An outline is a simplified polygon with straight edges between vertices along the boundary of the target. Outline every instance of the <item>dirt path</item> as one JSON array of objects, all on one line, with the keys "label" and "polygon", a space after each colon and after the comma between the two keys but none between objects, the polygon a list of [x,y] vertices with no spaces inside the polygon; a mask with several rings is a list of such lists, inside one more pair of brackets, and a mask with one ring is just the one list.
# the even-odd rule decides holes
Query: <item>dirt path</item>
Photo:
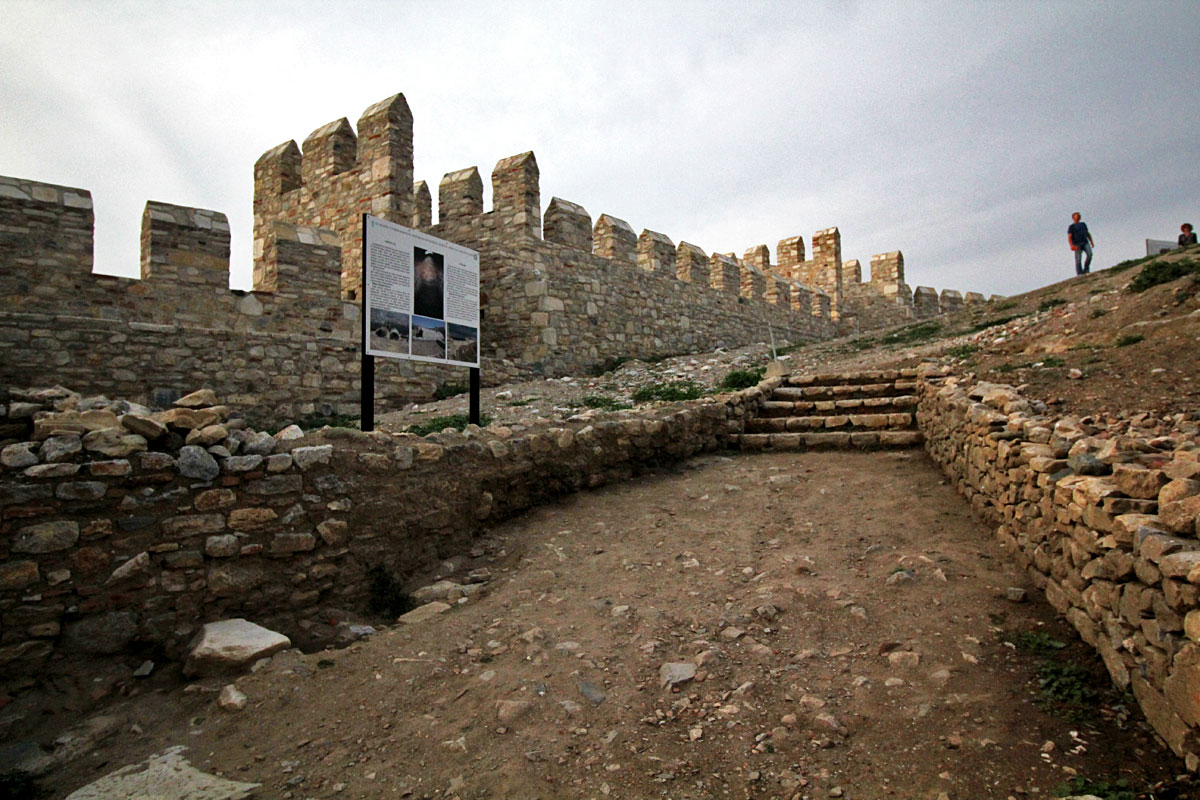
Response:
[{"label": "dirt path", "polygon": [[[1042,601],[1014,602],[1005,592],[1026,583],[922,452],[829,453],[708,456],[642,480],[570,496],[498,527],[456,574],[486,566],[493,575],[486,592],[423,624],[391,627],[343,651],[276,657],[268,667],[236,681],[250,702],[240,713],[219,710],[212,694],[161,692],[138,698],[121,712],[140,733],[113,737],[54,779],[66,791],[166,745],[186,743],[196,767],[263,784],[261,798],[579,798],[995,798],[1048,796],[1071,776],[1126,778],[1143,787],[1183,769],[1145,733],[1135,710],[1109,695],[1054,715],[1035,703],[1040,645],[1062,665],[1084,657],[1080,643],[1059,650],[1052,640],[1074,641]],[[671,690],[660,685],[664,663],[698,666],[695,677]]]}]

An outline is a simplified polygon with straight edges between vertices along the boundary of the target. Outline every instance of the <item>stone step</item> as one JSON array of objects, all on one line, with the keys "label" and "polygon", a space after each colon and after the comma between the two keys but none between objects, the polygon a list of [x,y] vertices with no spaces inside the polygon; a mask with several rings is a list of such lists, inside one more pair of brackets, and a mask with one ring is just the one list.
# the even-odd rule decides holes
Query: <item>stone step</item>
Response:
[{"label": "stone step", "polygon": [[834,413],[889,413],[915,410],[917,399],[914,395],[897,395],[888,397],[848,398],[833,400],[807,400],[799,401],[769,400],[764,402],[759,411],[760,417],[801,416]]},{"label": "stone step", "polygon": [[784,385],[800,387],[867,384],[886,382],[907,381],[915,381],[917,377],[917,368],[905,368],[901,369],[864,371],[855,373],[837,373],[792,375],[786,379]]},{"label": "stone step", "polygon": [[745,430],[749,433],[774,433],[816,431],[871,430],[912,430],[915,424],[915,415],[910,412],[895,412],[874,414],[838,414],[807,416],[775,417],[760,417],[747,420]]},{"label": "stone step", "polygon": [[775,389],[771,399],[779,401],[808,401],[869,398],[874,397],[890,397],[911,395],[916,387],[916,381],[900,380],[894,382],[827,385],[795,386],[781,386]]},{"label": "stone step", "polygon": [[759,433],[743,434],[738,437],[740,448],[746,450],[787,450],[914,447],[923,444],[923,434],[919,431],[886,431],[801,433]]}]

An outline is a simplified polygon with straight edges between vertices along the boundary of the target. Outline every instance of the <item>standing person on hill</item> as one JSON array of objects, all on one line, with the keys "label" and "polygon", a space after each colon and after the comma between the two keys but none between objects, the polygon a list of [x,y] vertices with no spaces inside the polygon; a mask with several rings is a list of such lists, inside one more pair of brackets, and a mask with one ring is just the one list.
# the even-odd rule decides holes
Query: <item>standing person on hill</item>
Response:
[{"label": "standing person on hill", "polygon": [[1198,244],[1197,235],[1194,231],[1193,227],[1191,223],[1184,223],[1181,227],[1181,233],[1178,238],[1178,246],[1183,247]]},{"label": "standing person on hill", "polygon": [[[1082,221],[1080,212],[1073,212],[1072,217],[1073,222],[1068,229],[1068,239],[1070,248],[1075,254],[1075,265],[1076,275],[1089,274],[1092,259],[1094,242],[1086,224]],[[1087,256],[1081,267],[1081,256],[1084,252]]]}]

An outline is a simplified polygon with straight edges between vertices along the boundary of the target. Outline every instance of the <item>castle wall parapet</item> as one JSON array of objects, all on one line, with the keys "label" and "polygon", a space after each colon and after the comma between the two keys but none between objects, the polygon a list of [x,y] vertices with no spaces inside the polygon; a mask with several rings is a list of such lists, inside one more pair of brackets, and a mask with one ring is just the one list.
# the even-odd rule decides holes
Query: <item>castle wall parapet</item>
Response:
[{"label": "castle wall parapet", "polygon": [[470,167],[445,174],[439,183],[438,198],[438,223],[445,223],[463,220],[470,220],[483,214],[483,183],[477,167]]},{"label": "castle wall parapet", "polygon": [[[553,196],[542,217],[539,167],[532,151],[500,159],[492,171],[492,210],[484,211],[482,176],[476,166],[450,172],[439,181],[436,223],[429,183],[413,180],[411,111],[399,93],[364,110],[354,128],[346,117],[316,128],[299,147],[293,139],[268,150],[255,163],[253,292],[228,290],[229,226],[221,213],[151,202],[143,217],[142,280],[91,274],[93,212],[87,191],[0,178],[0,288],[6,291],[1,312],[67,316],[57,340],[87,339],[88,320],[169,326],[154,336],[183,336],[191,351],[171,343],[176,368],[193,370],[166,383],[167,371],[159,372],[140,389],[114,377],[104,358],[126,366],[142,343],[110,338],[87,354],[48,341],[43,345],[81,387],[142,397],[192,381],[200,366],[215,370],[223,391],[243,397],[260,390],[264,399],[305,414],[316,408],[349,408],[355,397],[363,212],[413,226],[479,251],[484,359],[493,370],[483,380],[494,383],[520,375],[578,373],[619,357],[647,358],[766,340],[766,325],[784,339],[831,337],[842,314],[855,325],[901,319],[906,312],[899,252],[865,284],[853,268],[843,276],[839,230],[827,227],[814,235],[810,261],[801,236],[780,239],[775,267],[766,244],[750,247],[741,261],[650,230],[637,237],[627,222],[605,213],[593,223],[583,206]],[[297,347],[289,337],[302,331],[324,341],[314,368],[310,349],[279,361],[282,370],[327,370],[347,377],[348,383],[293,376],[317,385],[293,392],[292,376],[265,381],[249,367],[228,370],[220,364],[247,362],[238,347],[256,347],[238,336],[276,337],[276,349]],[[451,368],[382,359],[376,366],[381,407],[428,396],[440,381],[453,380]],[[28,379],[45,359],[19,357],[8,364],[3,377]],[[193,331],[230,332],[223,344],[204,348]]]},{"label": "castle wall parapet", "polygon": [[720,291],[725,290],[723,286],[712,283],[709,257],[701,247],[685,241],[681,241],[676,250],[675,260],[677,277],[681,281],[701,286],[710,286]]},{"label": "castle wall parapet", "polygon": [[415,229],[422,229],[433,225],[432,210],[432,196],[426,181],[421,180],[414,183],[413,191],[414,203],[411,227]]},{"label": "castle wall parapet", "polygon": [[412,116],[403,95],[397,94],[370,107],[359,117],[357,136],[345,118],[320,126],[305,139],[303,152],[292,140],[265,152],[255,164],[255,255],[261,253],[275,221],[336,230],[343,247],[341,290],[345,298],[355,299],[361,287],[361,214],[368,213],[406,226],[413,222],[413,195]]},{"label": "castle wall parapet", "polygon": [[953,313],[962,310],[964,305],[962,295],[958,290],[944,289],[939,296],[939,304],[941,313]]},{"label": "castle wall parapet", "polygon": [[918,286],[914,292],[914,308],[916,315],[919,319],[923,319],[936,316],[940,313],[940,302],[937,290],[932,287],[922,286]]},{"label": "castle wall parapet", "polygon": [[543,225],[545,240],[589,253],[593,252],[593,229],[590,214],[581,206],[553,196],[547,208]]},{"label": "castle wall parapet", "polygon": [[540,174],[534,153],[530,151],[503,159],[498,162],[492,173],[493,211],[499,219],[497,224],[526,238],[539,239],[542,233],[539,179]]},{"label": "castle wall parapet", "polygon": [[740,269],[740,293],[742,297],[749,299],[764,299],[767,282],[766,276],[761,270],[747,263],[739,264],[734,254],[725,254],[721,256]]},{"label": "castle wall parapet", "polygon": [[613,262],[633,265],[637,260],[637,237],[627,222],[607,214],[601,214],[597,220],[593,233],[593,242],[594,254],[600,257],[612,260]]},{"label": "castle wall parapet", "polygon": [[[741,289],[741,282],[740,269],[736,260],[725,254],[714,253],[708,258],[709,270],[709,285],[712,289],[739,297]],[[697,270],[704,253],[693,245],[688,245],[691,254],[695,256],[694,262]]]},{"label": "castle wall parapet", "polygon": [[667,235],[657,232],[644,229],[637,239],[637,264],[643,271],[664,276],[674,276],[676,272],[676,246]]}]

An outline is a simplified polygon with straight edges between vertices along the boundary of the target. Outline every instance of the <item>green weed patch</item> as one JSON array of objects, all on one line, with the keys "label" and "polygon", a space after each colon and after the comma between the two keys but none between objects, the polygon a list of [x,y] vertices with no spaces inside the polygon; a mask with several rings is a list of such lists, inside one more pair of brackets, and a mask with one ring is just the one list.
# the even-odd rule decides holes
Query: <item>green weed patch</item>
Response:
[{"label": "green weed patch", "polygon": [[1185,276],[1200,273],[1200,262],[1190,259],[1171,262],[1158,261],[1144,267],[1138,275],[1134,277],[1130,284],[1130,292],[1141,293],[1154,286],[1174,281]]},{"label": "green weed patch", "polygon": [[630,404],[619,401],[617,399],[603,395],[588,395],[583,397],[582,404],[586,407],[592,409],[600,409],[609,411],[613,411],[632,408]]},{"label": "green weed patch", "polygon": [[[436,417],[422,423],[418,423],[408,426],[407,432],[421,436],[439,432],[447,428],[453,428],[461,432],[470,422],[468,414],[455,414],[451,415]],[[491,418],[485,414],[481,414],[480,425],[485,427],[491,422]]]},{"label": "green weed patch", "polygon": [[441,400],[450,398],[470,391],[468,386],[455,383],[444,383],[437,386],[434,392],[434,400]]},{"label": "green weed patch", "polygon": [[754,369],[742,370],[733,370],[726,374],[721,383],[721,388],[728,390],[738,390],[752,387],[758,384],[763,378],[767,367],[763,366]]}]

